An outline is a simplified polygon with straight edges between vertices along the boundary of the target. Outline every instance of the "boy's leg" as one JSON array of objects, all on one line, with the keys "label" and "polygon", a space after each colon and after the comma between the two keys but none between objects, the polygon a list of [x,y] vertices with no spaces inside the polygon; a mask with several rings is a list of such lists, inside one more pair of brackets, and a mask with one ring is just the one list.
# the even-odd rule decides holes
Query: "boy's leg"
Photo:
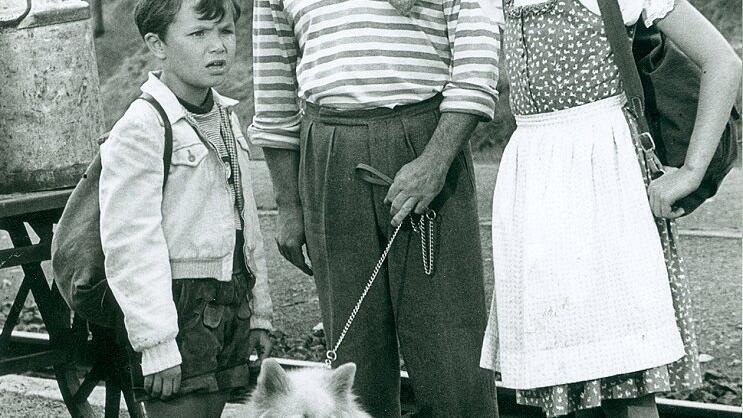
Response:
[{"label": "boy's leg", "polygon": [[217,392],[218,393],[198,394],[193,394],[187,395],[168,401],[145,401],[144,404],[148,418],[169,418],[178,417],[201,418],[219,418],[229,397],[228,394]]},{"label": "boy's leg", "polygon": [[[307,245],[319,296],[328,344],[335,343],[375,266],[382,250],[370,194],[370,185],[357,178],[353,170],[358,163],[368,163],[366,144],[363,139],[369,134],[365,127],[332,126],[305,121],[302,130],[302,160],[300,168],[300,190],[303,206]],[[364,408],[375,418],[400,416],[399,393],[399,361],[395,328],[387,283],[386,272],[382,269],[341,345],[334,367],[347,362],[355,362],[357,366],[354,390]]]}]

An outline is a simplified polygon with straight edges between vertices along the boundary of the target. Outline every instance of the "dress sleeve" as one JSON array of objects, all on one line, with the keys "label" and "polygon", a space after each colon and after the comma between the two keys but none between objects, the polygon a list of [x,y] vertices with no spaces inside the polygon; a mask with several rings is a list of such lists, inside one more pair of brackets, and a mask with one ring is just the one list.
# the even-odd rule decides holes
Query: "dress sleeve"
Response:
[{"label": "dress sleeve", "polygon": [[505,23],[503,8],[503,0],[478,0],[481,8],[485,14],[489,17],[503,30]]},{"label": "dress sleeve", "polygon": [[646,27],[650,27],[659,20],[664,18],[672,11],[675,6],[675,0],[643,0],[642,16],[643,21]]},{"label": "dress sleeve", "polygon": [[[630,26],[635,24],[642,18],[643,23],[648,27],[652,26],[655,23],[666,16],[675,7],[675,0],[617,0],[621,10],[625,25]],[[599,15],[600,11],[598,4],[598,0],[579,0],[586,8]]]}]

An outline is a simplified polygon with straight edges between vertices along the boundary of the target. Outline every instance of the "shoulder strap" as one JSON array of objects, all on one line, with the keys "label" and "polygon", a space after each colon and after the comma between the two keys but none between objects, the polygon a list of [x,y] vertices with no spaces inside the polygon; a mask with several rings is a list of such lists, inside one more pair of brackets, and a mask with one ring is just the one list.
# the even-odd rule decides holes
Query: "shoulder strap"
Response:
[{"label": "shoulder strap", "polygon": [[628,36],[619,5],[617,0],[597,0],[610,45],[613,52],[615,62],[619,69],[630,108],[636,116],[640,130],[644,133],[649,133],[648,123],[645,117],[643,88],[632,51],[632,42]]},{"label": "shoulder strap", "polygon": [[138,98],[146,101],[152,105],[159,114],[164,124],[165,138],[165,143],[163,156],[164,172],[163,186],[164,186],[168,178],[172,155],[173,144],[172,127],[166,113],[158,101],[153,97],[147,93],[142,93]]}]

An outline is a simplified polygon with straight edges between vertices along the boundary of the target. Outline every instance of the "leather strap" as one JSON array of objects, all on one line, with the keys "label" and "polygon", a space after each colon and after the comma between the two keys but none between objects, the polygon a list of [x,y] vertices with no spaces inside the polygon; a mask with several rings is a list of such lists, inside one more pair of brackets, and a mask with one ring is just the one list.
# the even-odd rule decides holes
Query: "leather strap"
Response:
[{"label": "leather strap", "polygon": [[636,117],[641,134],[642,146],[647,150],[654,149],[648,123],[646,119],[643,87],[632,52],[632,40],[628,35],[622,14],[617,0],[597,0],[610,45],[613,52],[615,63],[619,69],[623,84],[630,108]]},{"label": "leather strap", "polygon": [[156,99],[147,93],[142,93],[138,98],[146,101],[152,105],[158,113],[163,121],[165,134],[165,141],[163,157],[164,172],[163,187],[164,187],[169,175],[169,170],[172,158],[173,142],[172,127],[165,111]]}]

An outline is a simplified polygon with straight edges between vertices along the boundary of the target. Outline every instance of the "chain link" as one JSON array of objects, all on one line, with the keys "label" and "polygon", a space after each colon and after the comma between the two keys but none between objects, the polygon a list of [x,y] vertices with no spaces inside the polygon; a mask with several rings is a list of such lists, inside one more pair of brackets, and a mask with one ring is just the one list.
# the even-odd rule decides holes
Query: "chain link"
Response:
[{"label": "chain link", "polygon": [[[414,232],[418,233],[420,237],[422,258],[424,271],[426,275],[430,276],[433,274],[434,258],[434,234],[435,220],[437,215],[434,210],[428,210],[424,215],[420,216],[417,227],[411,217],[411,222]],[[428,221],[428,228],[426,228],[426,221]],[[428,235],[426,238],[426,231]]]},{"label": "chain link", "polygon": [[337,359],[337,351],[345,337],[359,310],[363,301],[374,282],[377,276],[400,229],[401,229],[402,223],[400,223],[395,230],[389,240],[385,249],[375,267],[359,299],[353,309],[333,349],[326,352],[326,356],[325,365],[328,369],[332,368],[332,362]]}]

